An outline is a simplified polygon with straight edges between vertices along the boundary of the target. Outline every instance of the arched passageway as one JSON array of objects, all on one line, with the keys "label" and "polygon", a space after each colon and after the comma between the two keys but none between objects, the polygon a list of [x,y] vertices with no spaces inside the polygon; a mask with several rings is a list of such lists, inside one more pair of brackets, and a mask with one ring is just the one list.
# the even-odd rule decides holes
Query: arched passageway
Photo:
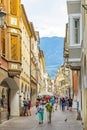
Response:
[{"label": "arched passageway", "polygon": [[19,102],[19,98],[18,91],[19,90],[18,86],[16,82],[13,78],[8,78],[10,77],[6,78],[1,82],[0,87],[0,97],[1,111],[1,115],[0,120],[1,122],[9,118],[9,116],[15,116],[19,115],[19,104],[18,106]]}]

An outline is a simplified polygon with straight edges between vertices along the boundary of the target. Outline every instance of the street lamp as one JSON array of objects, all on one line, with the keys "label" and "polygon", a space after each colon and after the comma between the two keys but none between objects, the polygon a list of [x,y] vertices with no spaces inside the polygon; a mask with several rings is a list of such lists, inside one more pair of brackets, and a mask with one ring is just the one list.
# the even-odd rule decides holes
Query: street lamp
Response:
[{"label": "street lamp", "polygon": [[0,10],[0,28],[3,28],[4,26],[6,13],[1,9]]}]

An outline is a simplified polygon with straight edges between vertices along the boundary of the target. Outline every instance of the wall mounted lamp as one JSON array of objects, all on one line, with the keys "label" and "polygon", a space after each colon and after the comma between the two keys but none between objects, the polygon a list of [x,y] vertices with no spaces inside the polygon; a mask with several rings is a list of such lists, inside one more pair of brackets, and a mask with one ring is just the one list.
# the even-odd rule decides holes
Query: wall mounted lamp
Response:
[{"label": "wall mounted lamp", "polygon": [[6,14],[2,9],[1,7],[0,9],[0,28],[3,28],[5,23],[5,18]]},{"label": "wall mounted lamp", "polygon": [[81,6],[86,10],[86,14],[87,12],[87,4],[85,4]]}]

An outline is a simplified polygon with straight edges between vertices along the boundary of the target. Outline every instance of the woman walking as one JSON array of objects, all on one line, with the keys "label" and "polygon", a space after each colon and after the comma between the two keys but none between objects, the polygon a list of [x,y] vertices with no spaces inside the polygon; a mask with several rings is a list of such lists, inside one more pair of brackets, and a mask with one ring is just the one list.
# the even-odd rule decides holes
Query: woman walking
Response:
[{"label": "woman walking", "polygon": [[51,123],[51,118],[53,106],[49,101],[45,106],[46,108],[47,113],[48,123]]},{"label": "woman walking", "polygon": [[40,99],[39,104],[37,108],[38,114],[39,124],[42,124],[43,123],[44,115],[44,105],[42,105],[42,99],[41,101]]},{"label": "woman walking", "polygon": [[31,105],[31,101],[28,97],[28,115],[32,116],[31,115],[31,109],[30,111]]}]

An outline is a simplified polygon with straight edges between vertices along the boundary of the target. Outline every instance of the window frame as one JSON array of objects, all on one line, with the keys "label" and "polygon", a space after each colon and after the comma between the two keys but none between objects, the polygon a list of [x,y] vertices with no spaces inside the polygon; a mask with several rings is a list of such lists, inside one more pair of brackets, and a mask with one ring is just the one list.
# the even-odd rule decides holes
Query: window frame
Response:
[{"label": "window frame", "polygon": [[[70,46],[80,46],[81,45],[82,37],[82,15],[80,14],[70,14],[69,19],[69,27],[70,41]],[[78,44],[74,42],[74,19],[79,19],[80,23],[79,22],[80,26],[79,30],[80,32],[79,36],[80,38],[80,42]]]}]

